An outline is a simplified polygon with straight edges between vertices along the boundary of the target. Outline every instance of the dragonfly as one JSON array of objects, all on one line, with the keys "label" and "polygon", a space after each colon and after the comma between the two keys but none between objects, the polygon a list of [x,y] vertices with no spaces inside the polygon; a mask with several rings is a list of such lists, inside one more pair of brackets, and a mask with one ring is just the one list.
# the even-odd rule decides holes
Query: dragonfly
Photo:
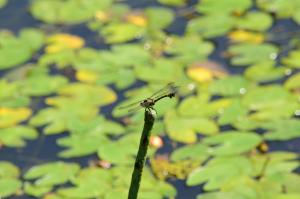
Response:
[{"label": "dragonfly", "polygon": [[120,107],[118,108],[121,109],[127,109],[128,107],[128,112],[134,112],[142,108],[148,109],[154,109],[153,106],[160,100],[164,98],[171,98],[175,97],[175,96],[178,91],[178,86],[177,86],[172,82],[170,83],[169,83],[165,86],[152,94],[151,96],[133,103]]}]

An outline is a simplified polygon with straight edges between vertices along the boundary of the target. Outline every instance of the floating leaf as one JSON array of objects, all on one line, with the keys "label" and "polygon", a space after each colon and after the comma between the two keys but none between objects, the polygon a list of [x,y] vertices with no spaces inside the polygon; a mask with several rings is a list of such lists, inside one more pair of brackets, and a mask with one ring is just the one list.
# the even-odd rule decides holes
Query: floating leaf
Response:
[{"label": "floating leaf", "polygon": [[177,65],[175,65],[172,61],[165,59],[156,59],[153,65],[147,65],[136,67],[136,73],[137,77],[145,81],[156,82],[165,82],[166,84],[170,82],[175,82],[178,78],[182,77],[183,71],[183,69]]},{"label": "floating leaf", "polygon": [[300,73],[296,73],[298,74],[295,74],[288,79],[284,84],[284,87],[290,90],[296,90],[300,88]]},{"label": "floating leaf", "polygon": [[272,17],[268,14],[263,12],[259,12],[255,11],[257,12],[249,12],[242,18],[238,19],[237,24],[237,28],[242,29],[244,29],[256,31],[265,31],[271,27],[272,25]]},{"label": "floating leaf", "polygon": [[227,14],[238,13],[238,14],[242,13],[252,6],[252,1],[250,0],[241,0],[237,2],[233,0],[202,0],[197,6],[197,10],[202,13],[207,14],[215,14],[215,15],[220,13]]},{"label": "floating leaf", "polygon": [[265,40],[265,36],[264,35],[260,33],[252,32],[244,30],[236,30],[231,32],[230,32],[228,36],[231,41],[234,42],[238,42],[255,43],[259,44],[261,43]]},{"label": "floating leaf", "polygon": [[199,37],[197,37],[194,35],[188,35],[184,37],[173,37],[169,38],[170,40],[170,44],[168,44],[165,50],[168,54],[174,55],[173,59],[180,61],[185,64],[188,64],[197,61],[205,60],[209,54],[213,51],[214,47],[212,43],[203,40]]},{"label": "floating leaf", "polygon": [[26,193],[26,194],[37,197],[40,197],[46,193],[50,192],[52,188],[52,186],[41,186],[32,184],[28,182],[25,182],[24,185],[24,190]]},{"label": "floating leaf", "polygon": [[9,162],[4,161],[0,161],[0,197],[7,197],[12,195],[15,194],[20,191],[22,184],[17,178],[19,177],[20,172],[18,168],[16,166]]},{"label": "floating leaf", "polygon": [[0,32],[0,55],[1,53],[0,62],[0,70],[3,69],[10,68],[23,63],[31,58],[32,54],[33,54],[42,46],[44,38],[44,35],[39,30],[33,29],[24,29],[19,33],[19,37],[15,37],[12,33],[3,31]]},{"label": "floating leaf", "polygon": [[215,95],[228,96],[239,96],[245,94],[250,87],[251,85],[244,77],[240,76],[229,76],[224,78],[213,82],[212,83],[209,87],[210,92]]},{"label": "floating leaf", "polygon": [[225,108],[224,109],[221,113],[219,118],[218,121],[219,124],[222,125],[233,123],[238,121],[248,114],[248,112],[247,107],[243,106],[240,101],[241,100],[233,99],[232,99],[229,106]]},{"label": "floating leaf", "polygon": [[25,140],[29,139],[32,140],[38,137],[38,134],[36,130],[32,128],[25,126],[13,126],[15,127],[4,128],[0,129],[0,145],[2,145],[10,147],[21,147],[25,146]]},{"label": "floating leaf", "polygon": [[87,2],[83,0],[79,0],[75,1],[71,0],[33,0],[31,7],[31,14],[38,19],[39,19],[48,23],[54,23],[59,24],[63,23],[70,24],[75,24],[83,22],[92,18],[96,11],[105,9],[111,4],[111,0],[92,0]]},{"label": "floating leaf", "polygon": [[25,107],[21,108],[10,108],[0,107],[0,128],[9,127],[13,126],[29,118],[32,112],[30,109]]},{"label": "floating leaf", "polygon": [[266,134],[265,133],[265,138],[269,139],[270,140],[287,140],[295,138],[300,137],[300,123],[298,120],[294,119],[291,119],[287,120],[281,120],[264,123],[262,126],[268,130]]},{"label": "floating leaf", "polygon": [[31,180],[36,179],[34,183],[35,186],[52,186],[66,183],[68,181],[73,177],[75,176],[78,171],[79,171],[80,167],[78,164],[72,163],[56,162],[52,162],[46,164],[35,166],[29,169],[24,176],[26,180]]},{"label": "floating leaf", "polygon": [[12,195],[19,191],[22,185],[22,184],[19,180],[15,179],[11,179],[9,178],[7,179],[3,178],[5,179],[0,179],[0,196],[3,197],[7,197]]},{"label": "floating leaf", "polygon": [[286,72],[286,69],[281,67],[275,67],[275,62],[273,61],[262,61],[264,62],[257,63],[247,68],[245,72],[245,77],[246,77],[251,80],[261,82],[266,82],[275,80],[284,77]]},{"label": "floating leaf", "polygon": [[230,31],[233,27],[236,22],[235,18],[231,16],[222,14],[217,14],[219,15],[215,15],[201,16],[191,20],[188,23],[187,32],[191,34],[198,33],[202,36],[208,38],[220,36]]},{"label": "floating leaf", "polygon": [[20,171],[19,171],[18,167],[17,167],[13,164],[9,162],[5,161],[0,161],[0,179],[5,178],[16,178],[20,175]]},{"label": "floating leaf", "polygon": [[205,145],[201,144],[194,144],[192,145],[188,145],[175,150],[172,154],[171,156],[171,160],[174,161],[178,161],[186,159],[197,160],[201,161],[201,162],[206,160],[208,157],[209,148]]},{"label": "floating leaf", "polygon": [[294,50],[289,52],[287,57],[282,58],[281,62],[291,68],[300,68],[300,63],[299,65],[300,57],[300,50]]},{"label": "floating leaf", "polygon": [[231,62],[234,65],[243,65],[254,64],[265,61],[275,60],[277,56],[278,50],[278,48],[273,45],[269,44],[251,44],[248,43],[244,44],[237,44],[229,47],[229,53],[233,55]]},{"label": "floating leaf", "polygon": [[207,135],[216,134],[218,131],[218,127],[212,120],[204,118],[196,117],[192,118],[186,117],[181,117],[173,111],[171,111],[166,114],[166,116],[165,120],[166,124],[167,134],[174,140],[186,143],[192,143],[196,142],[197,138],[197,137],[196,133],[207,134]]},{"label": "floating leaf", "polygon": [[214,146],[217,146],[210,149],[210,153],[213,155],[220,156],[235,155],[247,152],[253,149],[257,146],[258,146],[262,139],[260,136],[250,132],[242,132],[228,131],[218,135],[216,135],[209,137],[203,139],[203,143]]},{"label": "floating leaf", "polygon": [[219,188],[227,183],[231,180],[240,176],[250,174],[251,170],[251,162],[247,158],[240,156],[230,156],[228,157],[221,157],[215,158],[209,161],[206,165],[195,170],[190,174],[187,180],[187,184],[190,186],[206,183],[204,186],[204,190],[210,191],[211,190],[215,190]]},{"label": "floating leaf", "polygon": [[4,7],[6,5],[7,1],[8,0],[0,0],[0,8]]},{"label": "floating leaf", "polygon": [[84,41],[81,37],[74,35],[59,33],[61,34],[55,34],[47,38],[47,42],[48,44],[44,51],[47,53],[56,53],[62,51],[66,49],[78,49],[84,46]]}]

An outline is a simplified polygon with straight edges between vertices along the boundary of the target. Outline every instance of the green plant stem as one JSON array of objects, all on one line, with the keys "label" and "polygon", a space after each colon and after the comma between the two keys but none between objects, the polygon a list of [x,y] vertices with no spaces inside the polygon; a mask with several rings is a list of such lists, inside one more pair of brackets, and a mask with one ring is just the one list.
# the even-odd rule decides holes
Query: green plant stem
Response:
[{"label": "green plant stem", "polygon": [[132,174],[131,183],[128,196],[128,199],[137,199],[138,192],[141,180],[143,169],[145,163],[147,151],[148,148],[151,131],[154,123],[156,114],[154,110],[152,109],[147,109],[145,110],[144,121],[144,125],[142,134],[140,140],[139,148],[135,162],[134,166],[134,170]]}]

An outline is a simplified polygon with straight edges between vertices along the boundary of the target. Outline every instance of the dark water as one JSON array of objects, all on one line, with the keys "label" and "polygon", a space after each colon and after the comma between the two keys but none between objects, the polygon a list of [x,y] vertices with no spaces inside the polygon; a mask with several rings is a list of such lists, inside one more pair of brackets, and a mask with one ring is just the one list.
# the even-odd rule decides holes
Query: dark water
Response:
[{"label": "dark water", "polygon": [[[58,160],[57,153],[63,149],[56,145],[56,140],[61,137],[64,137],[66,134],[46,136],[41,133],[38,139],[31,141],[27,141],[26,147],[19,149],[4,148],[0,150],[0,160],[7,160],[14,163],[19,166],[22,170],[24,172],[32,166],[35,165],[51,161]],[[0,10],[0,29],[8,29],[16,33],[26,27],[40,27],[42,23],[36,20],[29,14],[28,9],[29,0],[10,0],[6,7]],[[84,24],[79,25],[69,26],[63,27],[63,31],[78,35],[84,38],[86,42],[86,46],[101,49],[109,48],[109,46],[97,40],[97,34],[89,30]],[[201,186],[189,187],[185,186],[185,181],[179,180],[169,180],[177,189],[178,193],[176,199],[186,199],[195,198],[201,191]],[[275,151],[282,150],[300,153],[300,138],[284,142],[269,142],[270,151]],[[213,60],[223,64],[224,65],[229,65],[229,60],[223,57],[222,54],[225,50],[228,42],[226,38],[220,37],[213,40],[216,46],[216,51],[209,57]],[[295,23],[290,20],[283,20],[275,22],[271,30],[282,29],[288,32],[293,32],[300,28]],[[186,22],[183,18],[178,17],[174,22],[167,30],[167,32],[180,35],[184,33]],[[131,0],[126,2],[131,6],[135,8],[140,8],[148,6],[156,6],[159,4],[154,1],[150,0]],[[78,162],[83,166],[87,166],[90,160],[96,159],[96,156],[91,156],[87,157],[70,159],[63,159],[63,161]],[[273,34],[272,39],[278,46],[285,46],[288,40],[283,37]],[[44,106],[41,98],[33,99],[34,104],[33,110],[35,111]],[[171,149],[171,145],[169,140],[165,139],[166,146],[158,151],[160,153],[168,153]],[[103,108],[102,111],[109,119],[113,119],[109,113],[110,113],[114,104]],[[244,69],[237,67],[227,68],[233,74],[241,73]],[[10,197],[11,199],[18,198],[29,199],[29,196],[24,196],[20,197]],[[191,5],[198,1],[189,1]],[[42,128],[38,128],[39,132],[42,132]],[[122,99],[122,93],[120,93],[120,99]],[[0,76],[4,74],[0,72]],[[282,35],[282,33],[277,34]],[[276,39],[277,37],[281,39]]]}]

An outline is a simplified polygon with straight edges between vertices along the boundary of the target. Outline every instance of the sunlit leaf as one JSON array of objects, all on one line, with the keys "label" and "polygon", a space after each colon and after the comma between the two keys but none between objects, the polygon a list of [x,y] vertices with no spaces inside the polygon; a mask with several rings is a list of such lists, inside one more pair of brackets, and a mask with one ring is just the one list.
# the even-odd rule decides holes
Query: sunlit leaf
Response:
[{"label": "sunlit leaf", "polygon": [[300,50],[292,50],[294,51],[290,51],[287,57],[282,58],[281,62],[291,68],[300,68],[300,63],[299,65],[300,57]]},{"label": "sunlit leaf", "polygon": [[61,34],[56,34],[52,35],[47,38],[47,42],[48,44],[44,51],[47,53],[56,53],[62,51],[66,49],[78,49],[84,46],[84,40],[80,37],[75,35],[65,34],[59,33]]},{"label": "sunlit leaf", "polygon": [[17,167],[13,164],[9,162],[5,161],[0,161],[0,179],[3,178],[16,178],[20,175],[20,171],[19,171],[18,167]]},{"label": "sunlit leaf", "polygon": [[24,186],[24,190],[26,193],[26,194],[37,197],[40,197],[46,193],[50,192],[52,188],[52,186],[41,186],[32,184],[28,182],[25,182]]},{"label": "sunlit leaf", "polygon": [[294,138],[300,137],[300,123],[299,121],[294,119],[289,119],[291,120],[281,120],[265,123],[262,126],[268,130],[266,134],[265,133],[265,138],[272,140],[286,140]]},{"label": "sunlit leaf", "polygon": [[9,178],[7,179],[3,178],[5,179],[0,179],[0,196],[3,197],[7,197],[12,195],[19,191],[22,185],[22,184],[19,180],[11,178],[11,179]]},{"label": "sunlit leaf", "polygon": [[4,7],[6,5],[7,1],[8,0],[0,0],[0,8]]},{"label": "sunlit leaf", "polygon": [[10,108],[0,107],[0,128],[9,127],[13,126],[29,118],[32,112],[29,108],[24,107],[20,108]]},{"label": "sunlit leaf", "polygon": [[244,30],[237,30],[230,32],[228,36],[231,41],[234,42],[239,42],[256,43],[261,43],[265,40],[265,36],[263,34],[259,33],[252,32]]},{"label": "sunlit leaf", "polygon": [[272,22],[272,18],[270,15],[263,12],[249,12],[242,18],[238,19],[237,24],[237,28],[250,30],[257,31],[264,31],[271,27],[273,20]]}]

